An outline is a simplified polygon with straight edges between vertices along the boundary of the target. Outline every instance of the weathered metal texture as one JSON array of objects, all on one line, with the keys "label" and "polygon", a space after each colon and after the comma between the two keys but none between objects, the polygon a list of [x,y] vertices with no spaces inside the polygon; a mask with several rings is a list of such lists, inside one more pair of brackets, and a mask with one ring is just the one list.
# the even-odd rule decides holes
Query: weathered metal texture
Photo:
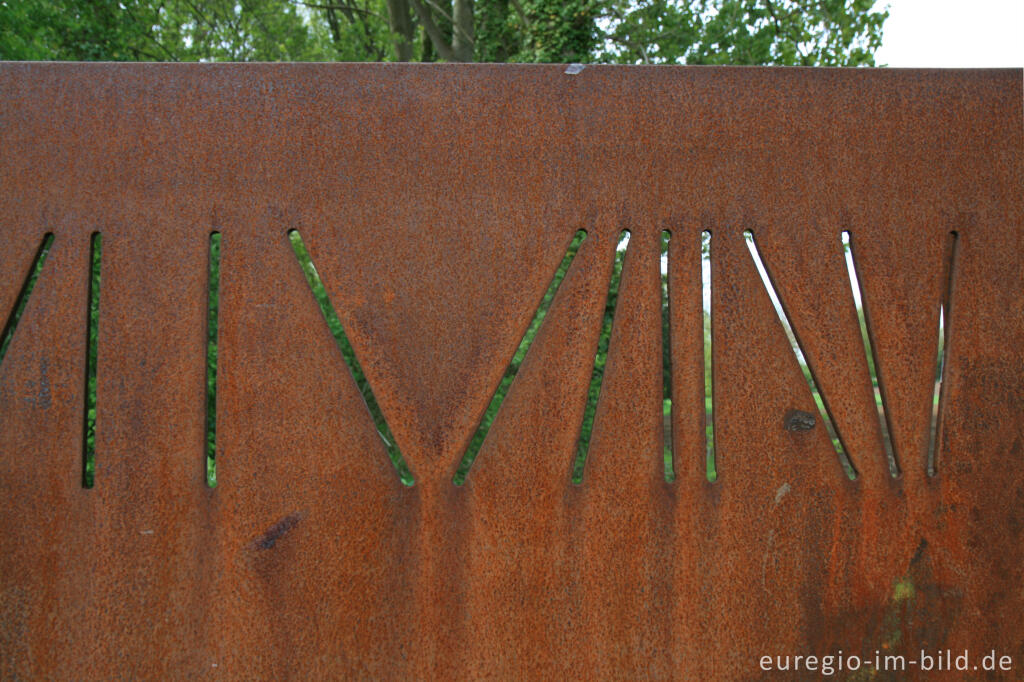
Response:
[{"label": "weathered metal texture", "polygon": [[[759,678],[761,655],[954,649],[1007,654],[1024,667],[1024,456],[1022,72],[589,67],[573,75],[558,66],[260,65],[187,66],[4,64],[0,67],[0,310],[9,312],[45,231],[56,241],[0,371],[0,668],[4,676],[47,678],[285,677],[378,678],[542,677]],[[290,249],[286,230],[301,231],[417,484],[401,485]],[[572,234],[589,231],[464,486],[450,483],[459,459]],[[847,480],[823,428],[784,430],[789,410],[817,411],[742,239],[751,228],[860,476]],[[103,231],[95,489],[80,488],[89,233]],[[619,230],[633,231],[583,485],[569,480]],[[217,488],[204,485],[206,235],[222,232]],[[890,479],[839,236],[852,230],[902,476]],[[960,233],[937,477],[924,475],[938,318],[950,230]],[[717,483],[704,479],[700,231],[712,230]],[[672,229],[670,268],[676,482],[662,474],[658,235]]]}]

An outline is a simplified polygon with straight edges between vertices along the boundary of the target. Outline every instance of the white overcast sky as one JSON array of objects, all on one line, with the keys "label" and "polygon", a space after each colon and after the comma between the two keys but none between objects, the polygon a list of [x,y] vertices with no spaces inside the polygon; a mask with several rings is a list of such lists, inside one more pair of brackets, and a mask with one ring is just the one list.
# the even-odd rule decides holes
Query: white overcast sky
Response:
[{"label": "white overcast sky", "polygon": [[875,7],[890,6],[890,16],[884,25],[883,44],[876,54],[876,64],[894,67],[938,67],[947,68],[1024,67],[1024,0],[880,0]]}]

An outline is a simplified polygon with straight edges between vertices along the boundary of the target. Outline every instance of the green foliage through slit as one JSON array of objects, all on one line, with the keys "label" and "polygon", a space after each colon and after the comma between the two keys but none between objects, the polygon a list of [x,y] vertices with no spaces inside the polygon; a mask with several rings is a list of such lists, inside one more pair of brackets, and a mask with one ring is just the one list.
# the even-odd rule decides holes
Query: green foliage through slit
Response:
[{"label": "green foliage through slit", "polygon": [[596,351],[594,365],[588,391],[588,397],[577,445],[577,450],[572,468],[572,482],[578,485],[582,483],[585,464],[588,454],[597,406],[601,391],[618,298],[624,262],[630,235],[629,231],[623,231],[620,235],[614,258],[600,334]]},{"label": "green foliage through slit", "polygon": [[90,274],[88,298],[88,322],[86,368],[86,387],[83,444],[83,487],[92,488],[95,482],[96,458],[97,382],[99,318],[102,248],[102,234],[94,233],[91,239]]},{"label": "green foliage through slit", "polygon": [[470,468],[478,453],[526,355],[547,314],[554,297],[587,233],[581,230],[575,234],[532,319],[511,360],[457,469],[453,481],[457,485],[463,485]]},{"label": "green foliage through slit", "polygon": [[214,232],[210,235],[209,248],[208,307],[206,359],[207,363],[206,386],[207,391],[206,404],[206,476],[208,487],[217,486],[216,467],[216,402],[217,380],[219,295],[221,233]]},{"label": "green foliage through slit", "polygon": [[24,312],[30,297],[47,258],[54,239],[53,233],[47,233],[44,237],[22,289],[17,298],[13,309],[0,337],[0,363],[2,363],[13,337],[18,324]]},{"label": "green foliage through slit", "polygon": [[289,239],[314,297],[342,355],[343,360],[350,370],[374,422],[379,435],[386,447],[390,460],[398,472],[403,484],[410,486],[414,484],[414,479],[401,453],[348,339],[300,234],[296,229],[288,232]]}]

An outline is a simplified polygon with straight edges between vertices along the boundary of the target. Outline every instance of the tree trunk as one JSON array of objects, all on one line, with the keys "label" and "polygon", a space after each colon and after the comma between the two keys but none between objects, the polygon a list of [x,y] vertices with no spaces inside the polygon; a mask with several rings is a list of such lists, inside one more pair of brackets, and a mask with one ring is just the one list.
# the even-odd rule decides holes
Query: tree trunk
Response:
[{"label": "tree trunk", "polygon": [[473,0],[454,0],[453,11],[453,28],[452,45],[455,61],[470,62],[474,60],[474,23]]},{"label": "tree trunk", "polygon": [[423,0],[411,0],[413,8],[425,32],[429,37],[432,44],[438,56],[447,61],[458,61],[455,56],[452,46],[448,44],[445,36],[437,25],[433,18],[429,7],[424,4]]},{"label": "tree trunk", "polygon": [[413,60],[413,54],[414,28],[410,11],[409,0],[386,0],[389,17],[389,27],[396,36],[394,46],[397,60],[401,62],[408,62]]}]

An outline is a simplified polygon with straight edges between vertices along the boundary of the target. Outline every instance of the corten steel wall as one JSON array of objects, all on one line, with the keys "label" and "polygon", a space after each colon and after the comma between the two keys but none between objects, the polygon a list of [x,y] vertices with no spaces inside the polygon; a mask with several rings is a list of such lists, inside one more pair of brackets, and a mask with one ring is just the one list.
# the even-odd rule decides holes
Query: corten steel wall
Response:
[{"label": "corten steel wall", "polygon": [[[0,671],[23,678],[334,677],[758,678],[763,654],[904,653],[950,648],[1012,655],[1017,675],[1024,665],[1024,393],[1022,72],[589,67],[573,75],[562,66],[263,65],[0,65],[0,77],[0,312],[9,314],[45,232],[55,241],[0,371]],[[286,230],[300,229],[417,483],[402,486],[291,250]],[[823,427],[787,432],[782,417],[791,407],[816,412],[810,393],[744,243],[742,230],[752,228],[860,476],[847,480]],[[464,486],[450,480],[466,444],[573,233],[589,232]],[[584,483],[574,486],[570,476],[617,235],[624,227],[633,231]],[[92,232],[103,232],[95,488],[81,488],[89,247]],[[217,488],[205,486],[204,443],[208,234],[222,232]],[[902,476],[890,478],[839,235],[853,232]],[[712,230],[717,483],[704,479],[700,231]],[[658,237],[672,229],[670,272],[676,481],[662,474]],[[938,322],[951,231],[959,232],[937,476],[925,474]]]}]

